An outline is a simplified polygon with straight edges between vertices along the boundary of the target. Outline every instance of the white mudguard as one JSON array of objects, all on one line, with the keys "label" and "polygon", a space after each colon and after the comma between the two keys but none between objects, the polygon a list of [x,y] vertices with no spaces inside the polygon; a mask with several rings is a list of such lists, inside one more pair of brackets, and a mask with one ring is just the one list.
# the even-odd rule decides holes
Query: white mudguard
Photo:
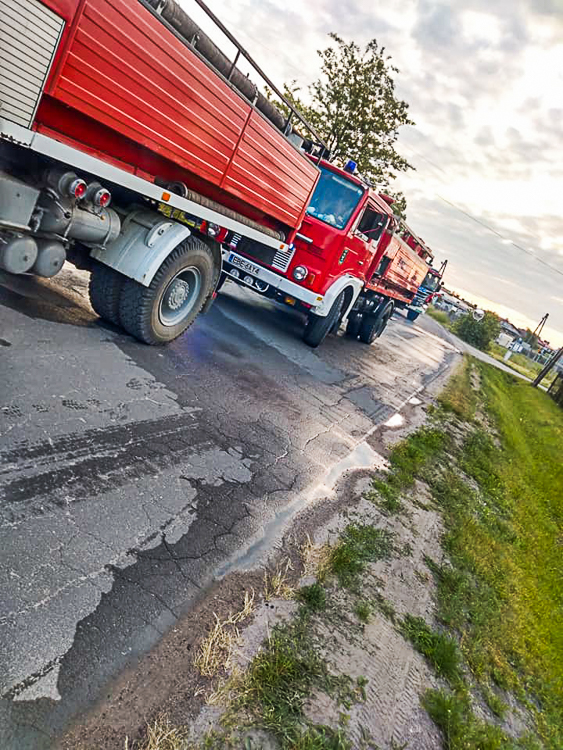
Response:
[{"label": "white mudguard", "polygon": [[102,263],[148,287],[157,271],[167,256],[184,240],[192,233],[189,227],[165,218],[154,212],[141,210],[131,214],[124,220],[122,231],[118,238],[104,249],[96,248],[91,251],[91,255]]},{"label": "white mudguard", "polygon": [[353,293],[350,302],[343,314],[343,318],[347,315],[363,288],[363,282],[359,279],[350,275],[346,275],[337,279],[327,291],[324,296],[323,300],[318,306],[314,308],[313,312],[320,317],[325,317],[329,312],[335,300],[342,291],[348,287],[352,287]]}]

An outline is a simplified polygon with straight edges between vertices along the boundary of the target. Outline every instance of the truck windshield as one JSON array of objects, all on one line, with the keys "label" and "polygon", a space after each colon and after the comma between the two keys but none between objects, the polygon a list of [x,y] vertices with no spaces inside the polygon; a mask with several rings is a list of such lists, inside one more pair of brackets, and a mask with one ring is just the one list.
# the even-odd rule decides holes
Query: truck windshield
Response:
[{"label": "truck windshield", "polygon": [[428,272],[426,276],[422,285],[426,289],[432,292],[436,291],[438,289],[440,282],[440,278],[431,272]]},{"label": "truck windshield", "polygon": [[339,229],[344,228],[364,191],[361,187],[327,169],[321,168],[321,174],[307,211],[308,214],[326,223]]}]

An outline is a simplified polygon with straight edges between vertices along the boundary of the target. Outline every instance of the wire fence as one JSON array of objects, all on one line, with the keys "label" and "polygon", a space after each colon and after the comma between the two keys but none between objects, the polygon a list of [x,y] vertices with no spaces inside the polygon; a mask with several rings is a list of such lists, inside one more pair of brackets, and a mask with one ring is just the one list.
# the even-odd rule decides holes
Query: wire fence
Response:
[{"label": "wire fence", "polygon": [[556,377],[550,385],[548,389],[548,393],[559,406],[563,408],[563,373],[559,372]]}]

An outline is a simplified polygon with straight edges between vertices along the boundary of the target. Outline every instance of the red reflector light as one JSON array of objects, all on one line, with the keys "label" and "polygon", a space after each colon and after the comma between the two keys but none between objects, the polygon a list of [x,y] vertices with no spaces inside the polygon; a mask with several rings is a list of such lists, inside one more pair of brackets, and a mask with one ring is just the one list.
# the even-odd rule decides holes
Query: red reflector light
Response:
[{"label": "red reflector light", "polygon": [[87,189],[87,185],[85,181],[78,178],[72,181],[68,189],[69,195],[74,198],[79,199],[83,198],[85,194]]},{"label": "red reflector light", "polygon": [[104,207],[108,206],[111,200],[111,196],[110,192],[106,189],[102,188],[95,193],[94,200],[94,204],[100,207]]}]

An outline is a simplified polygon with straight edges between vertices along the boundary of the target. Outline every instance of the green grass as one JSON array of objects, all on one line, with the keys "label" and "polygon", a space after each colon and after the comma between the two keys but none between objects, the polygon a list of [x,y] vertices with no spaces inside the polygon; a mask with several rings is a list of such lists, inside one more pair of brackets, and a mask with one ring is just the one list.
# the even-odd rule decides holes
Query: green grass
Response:
[{"label": "green grass", "polygon": [[499,727],[480,721],[474,716],[468,695],[462,692],[454,694],[444,690],[429,690],[423,698],[423,704],[433,720],[442,731],[446,750],[511,750],[516,747]]},{"label": "green grass", "polygon": [[299,601],[312,612],[320,612],[326,610],[326,592],[324,588],[320,583],[316,582],[314,584],[300,588],[296,594],[296,599]]},{"label": "green grass", "polygon": [[449,317],[447,313],[443,311],[437,309],[430,305],[426,311],[426,314],[438,322],[446,328],[451,330],[451,322]]},{"label": "green grass", "polygon": [[488,686],[481,689],[481,692],[486,704],[495,716],[502,720],[505,718],[508,707],[506,703]]},{"label": "green grass", "polygon": [[397,614],[394,607],[392,603],[386,600],[381,594],[377,594],[375,600],[375,604],[377,608],[381,613],[385,617],[392,622],[396,622]]},{"label": "green grass", "polygon": [[372,480],[373,491],[368,493],[367,497],[389,513],[397,513],[402,509],[401,494],[412,485],[416,477],[421,474],[432,461],[436,453],[444,449],[448,440],[442,429],[432,428],[422,428],[392,449],[390,456],[390,471],[381,477]]},{"label": "green grass", "polygon": [[343,587],[352,589],[357,587],[361,575],[365,570],[368,564],[389,556],[393,549],[392,537],[389,531],[362,524],[352,523],[347,526],[342,533],[338,542],[331,551],[327,567],[328,572],[336,576],[339,582]]},{"label": "green grass", "polygon": [[351,742],[347,739],[344,730],[335,730],[325,726],[316,726],[308,729],[298,736],[294,743],[291,746],[291,750],[351,750],[352,746]]},{"label": "green grass", "polygon": [[470,358],[466,355],[463,359],[462,363],[458,366],[438,398],[438,402],[444,411],[453,413],[461,419],[465,421],[470,422],[474,419],[479,401],[479,397],[471,383],[471,366]]},{"label": "green grass", "polygon": [[295,623],[273,629],[265,646],[254,658],[245,677],[245,688],[242,694],[241,702],[246,707],[254,711],[259,710],[261,726],[275,733],[282,743],[290,743],[295,740],[302,714],[303,704],[310,693],[314,684],[319,682],[325,675],[325,666],[318,653],[309,642],[303,620]]},{"label": "green grass", "polygon": [[[450,413],[467,423],[466,437],[461,447],[449,439],[434,442],[422,462],[416,450],[410,467],[404,463],[421,441],[424,446],[429,428],[420,438],[412,437],[392,453],[389,487],[380,494],[398,498],[413,477],[427,481],[436,507],[441,508],[446,531],[442,544],[449,560],[442,565],[426,560],[437,582],[437,615],[441,623],[458,639],[463,663],[493,712],[502,717],[507,708],[489,686],[496,685],[513,692],[532,714],[539,745],[527,738],[509,744],[499,733],[476,720],[468,703],[457,693],[433,693],[426,703],[430,713],[446,734],[446,748],[538,747],[561,750],[563,742],[563,411],[545,394],[509,374],[467,357],[441,396],[436,425],[446,424]],[[431,661],[434,642],[432,632],[412,620],[402,630]],[[477,410],[486,413],[496,432],[494,437],[474,419]],[[471,367],[480,375],[472,381]]]},{"label": "green grass", "polygon": [[[494,342],[490,346],[488,352],[491,356],[500,361],[512,369],[533,380],[539,373],[543,369],[543,365],[530,359],[523,354],[519,353],[512,354],[509,360],[504,359],[507,350]],[[547,387],[554,379],[557,373],[553,369],[542,381],[542,385]]]},{"label": "green grass", "polygon": [[359,600],[355,605],[354,609],[355,613],[360,621],[364,623],[367,623],[373,611],[373,607],[370,601],[364,600]]},{"label": "green grass", "polygon": [[354,703],[365,699],[365,678],[359,677],[355,682],[346,675],[335,676],[330,671],[312,634],[310,601],[319,602],[319,595],[305,596],[308,601],[300,609],[296,617],[287,623],[274,627],[262,648],[253,659],[244,675],[229,709],[230,722],[234,728],[241,727],[241,717],[246,716],[246,725],[264,729],[274,735],[281,750],[306,750],[325,747],[331,750],[348,750],[351,746],[346,739],[344,733],[333,731],[327,727],[308,723],[303,712],[304,703],[318,689],[332,696],[338,704],[348,708]]},{"label": "green grass", "polygon": [[456,640],[446,634],[432,630],[422,618],[406,614],[400,625],[400,630],[419,652],[424,655],[433,667],[437,675],[443,677],[453,684],[459,684],[462,678],[460,656]]},{"label": "green grass", "polygon": [[461,633],[463,653],[475,677],[485,683],[490,680],[523,696],[530,695],[539,701],[540,708],[533,710],[544,747],[563,748],[563,606],[561,536],[563,521],[563,412],[542,392],[494,368],[479,364],[488,411],[501,436],[502,450],[481,430],[476,430],[465,442],[458,461],[464,472],[478,483],[480,493],[473,492],[454,472],[435,479],[432,487],[433,495],[444,510],[447,532],[444,542],[452,567],[434,569],[438,583],[439,614],[443,622]]}]

